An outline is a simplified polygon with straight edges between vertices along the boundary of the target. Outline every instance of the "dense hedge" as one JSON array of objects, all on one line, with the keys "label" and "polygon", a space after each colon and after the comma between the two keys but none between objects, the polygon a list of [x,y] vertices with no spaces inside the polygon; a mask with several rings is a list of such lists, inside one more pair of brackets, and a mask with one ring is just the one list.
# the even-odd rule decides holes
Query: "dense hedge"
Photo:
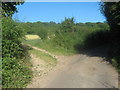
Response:
[{"label": "dense hedge", "polygon": [[31,77],[31,73],[30,69],[26,66],[25,67],[24,63],[19,63],[25,59],[26,58],[22,58],[25,56],[26,52],[22,52],[25,51],[22,44],[22,40],[24,39],[24,31],[19,25],[19,24],[14,21],[10,18],[9,17],[5,17],[3,18],[2,19],[2,37],[3,35],[2,40],[2,82],[3,88],[17,88],[24,87],[29,81]]}]

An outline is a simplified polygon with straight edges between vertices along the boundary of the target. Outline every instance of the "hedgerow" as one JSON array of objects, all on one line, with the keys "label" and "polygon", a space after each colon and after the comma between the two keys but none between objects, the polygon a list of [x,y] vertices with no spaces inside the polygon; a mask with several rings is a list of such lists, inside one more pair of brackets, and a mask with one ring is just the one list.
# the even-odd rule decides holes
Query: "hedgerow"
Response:
[{"label": "hedgerow", "polygon": [[19,24],[14,21],[10,18],[9,17],[6,17],[2,18],[2,82],[3,88],[20,88],[25,87],[26,84],[30,81],[32,74],[32,73],[28,66],[24,66],[26,65],[24,63],[20,63],[20,61],[27,59],[23,57],[25,57],[27,53],[25,49],[24,47],[23,49],[22,41],[24,38],[24,34],[25,34],[23,29],[19,26]]}]

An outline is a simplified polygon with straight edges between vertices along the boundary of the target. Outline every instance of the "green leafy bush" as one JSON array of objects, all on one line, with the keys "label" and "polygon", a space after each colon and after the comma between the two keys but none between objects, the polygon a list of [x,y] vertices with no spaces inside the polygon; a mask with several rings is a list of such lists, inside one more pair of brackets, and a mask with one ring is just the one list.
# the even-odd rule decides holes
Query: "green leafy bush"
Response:
[{"label": "green leafy bush", "polygon": [[115,66],[119,73],[120,73],[120,42],[118,41],[119,42],[115,42],[111,44],[111,48],[109,50],[109,56],[111,59],[111,61],[109,62],[111,62],[113,66]]},{"label": "green leafy bush", "polygon": [[113,66],[117,68],[117,69],[120,74],[120,56],[112,58],[112,62],[111,62]]},{"label": "green leafy bush", "polygon": [[11,19],[7,17],[3,18],[2,19],[2,48],[3,52],[2,50],[2,56],[5,57],[17,57],[15,58],[20,57],[20,54],[24,53],[22,51],[22,47],[21,49],[22,44],[21,43],[24,37],[24,33],[23,29],[18,25],[20,24],[18,24],[14,21]]},{"label": "green leafy bush", "polygon": [[3,58],[2,67],[3,68],[2,71],[2,82],[3,88],[21,88],[25,87],[27,83],[31,80],[32,74],[32,73],[28,67],[22,64],[24,63],[21,63],[21,64],[17,62],[19,61],[13,58],[11,58],[5,57],[7,58]]},{"label": "green leafy bush", "polygon": [[21,88],[25,86],[30,80],[32,75],[32,73],[28,66],[24,66],[26,65],[24,63],[20,63],[20,62],[25,59],[22,57],[25,57],[27,53],[26,50],[26,48],[22,48],[25,46],[22,45],[22,41],[24,38],[24,30],[19,26],[20,25],[11,19],[11,18],[6,17],[2,18],[2,37],[3,35],[2,40],[2,82],[3,88]]},{"label": "green leafy bush", "polygon": [[109,57],[112,58],[112,63],[118,70],[120,73],[120,11],[119,13],[120,6],[120,2],[103,2],[99,5],[101,5],[101,11],[102,13],[105,17],[108,24],[110,28],[111,38],[109,39],[110,41],[111,47],[109,51],[109,55],[110,53]]},{"label": "green leafy bush", "polygon": [[47,39],[48,35],[48,33],[46,29],[42,29],[40,30],[39,30],[36,34],[40,36],[40,38],[44,40],[45,39]]},{"label": "green leafy bush", "polygon": [[88,49],[91,48],[96,47],[102,45],[103,45],[110,42],[109,40],[110,38],[110,34],[108,30],[98,30],[100,31],[96,31],[91,33],[87,35],[84,41],[84,48]]}]

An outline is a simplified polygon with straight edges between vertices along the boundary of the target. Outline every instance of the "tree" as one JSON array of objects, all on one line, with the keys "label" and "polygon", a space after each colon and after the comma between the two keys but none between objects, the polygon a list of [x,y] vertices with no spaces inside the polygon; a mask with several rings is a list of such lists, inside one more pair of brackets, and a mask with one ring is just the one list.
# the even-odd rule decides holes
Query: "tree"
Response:
[{"label": "tree", "polygon": [[120,29],[120,1],[118,2],[102,2],[101,5],[101,11],[106,18],[107,21],[109,25],[111,30],[116,30]]},{"label": "tree", "polygon": [[[24,36],[24,31],[23,31],[24,29],[20,27],[20,25],[14,21],[12,19],[12,17],[11,19],[13,13],[17,12],[17,10],[16,6],[24,3],[22,2],[2,2],[2,16],[3,14],[2,21],[2,33],[3,31],[2,35],[3,39],[2,37],[2,48],[3,52],[2,53],[4,57],[7,56],[8,53],[11,58],[11,56],[16,57],[20,55],[14,54],[13,56],[13,53],[14,51],[16,53],[21,50],[23,49],[22,46],[22,40]],[[16,49],[15,49],[10,46],[11,45],[17,45],[16,47],[18,48]],[[11,48],[8,49],[8,47],[11,47]],[[12,53],[11,51],[12,51],[13,51]]]},{"label": "tree", "polygon": [[117,42],[120,41],[120,36],[119,38],[120,32],[120,1],[118,2],[102,2],[101,5],[101,11],[106,18],[108,25],[109,23],[111,34],[111,38],[113,42]]},{"label": "tree", "polygon": [[[23,88],[28,82],[29,81],[30,81],[31,76],[30,72],[31,73],[30,69],[23,63],[25,59],[24,58],[28,55],[27,50],[27,49],[24,45],[23,47],[22,41],[24,38],[24,28],[21,27],[19,23],[16,22],[11,18],[13,13],[17,12],[17,10],[16,6],[22,3],[23,2],[3,2],[2,5],[2,23],[1,21],[2,25],[2,71],[1,69],[2,73],[2,87],[5,88]],[[0,85],[1,87],[1,83],[0,81]],[[0,78],[1,80],[1,76]]]},{"label": "tree", "polygon": [[74,32],[75,30],[74,26],[75,26],[74,20],[73,16],[72,18],[65,18],[65,22],[64,20],[61,24],[61,28],[63,31],[64,32]]},{"label": "tree", "polygon": [[111,36],[110,41],[111,39],[111,47],[109,51],[110,53],[110,57],[114,58],[111,60],[111,61],[114,67],[115,66],[118,70],[120,73],[120,1],[118,2],[102,2],[101,6],[101,10],[104,16],[105,16],[108,23],[110,27]]},{"label": "tree", "polygon": [[25,2],[2,2],[2,14],[4,17],[11,16],[16,12],[17,12],[17,7],[15,6],[23,4]]}]

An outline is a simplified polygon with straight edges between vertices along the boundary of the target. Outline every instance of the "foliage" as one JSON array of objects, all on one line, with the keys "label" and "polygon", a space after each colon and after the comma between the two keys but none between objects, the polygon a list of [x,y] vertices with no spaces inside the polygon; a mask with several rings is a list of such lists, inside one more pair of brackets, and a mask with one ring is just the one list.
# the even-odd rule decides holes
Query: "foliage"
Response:
[{"label": "foliage", "polygon": [[28,56],[27,55],[27,52],[26,47],[22,45],[22,42],[24,38],[24,29],[19,26],[20,25],[8,17],[3,17],[2,20],[2,35],[3,33],[2,42],[2,70],[3,68],[2,75],[2,82],[3,88],[16,88],[20,87],[21,88],[23,87],[30,81],[31,77],[31,72],[29,68],[27,68],[29,67],[23,64],[25,63],[19,63],[23,60],[21,59],[25,60],[26,59],[22,57]]},{"label": "foliage", "polygon": [[[29,40],[25,42],[28,43],[34,46],[48,50],[50,51],[48,52],[59,53],[74,53],[80,49],[81,48],[85,47],[85,45],[87,45],[86,47],[91,45],[92,46],[91,42],[90,41],[91,36],[94,37],[91,41],[95,41],[96,43],[93,47],[98,46],[96,45],[107,43],[106,41],[108,37],[106,36],[105,35],[105,34],[109,28],[107,24],[108,23],[100,23],[102,22],[93,23],[89,22],[85,23],[75,23],[74,18],[65,18],[65,20],[60,23],[52,23],[52,25],[50,21],[50,23],[38,22],[33,23],[29,23],[29,26],[31,26],[31,28],[28,32],[28,30],[24,30],[29,34],[29,31],[34,32],[30,34],[40,34],[38,33],[42,34],[38,36],[40,36],[44,35],[43,32],[46,32],[47,34],[45,36],[50,38],[41,38],[45,40],[35,40],[33,41]],[[102,39],[100,43],[100,41],[97,39],[101,39],[102,36],[104,36],[103,39],[106,38],[105,40],[103,40]],[[21,23],[21,25],[28,24],[26,23]],[[104,35],[102,35],[103,33]],[[89,45],[88,43],[89,41]]]},{"label": "foliage", "polygon": [[120,6],[120,2],[105,2],[101,3],[101,11],[106,18],[111,30],[114,30],[119,29],[120,25],[119,18],[120,20],[120,10],[119,12]]},{"label": "foliage", "polygon": [[25,63],[18,63],[18,58],[17,60],[13,58],[8,57],[4,57],[3,59],[2,66],[2,82],[3,88],[21,88],[25,87],[28,82],[30,82],[32,74],[31,70],[27,67],[29,66],[23,65]]},{"label": "foliage", "polygon": [[27,40],[23,43],[28,44],[29,44],[36,47],[41,48],[50,52],[54,54],[61,55],[70,55],[71,53],[71,51],[69,50],[65,50],[64,48],[55,46],[56,42],[55,42],[51,40],[47,40],[43,41],[39,39],[35,39],[37,40]]},{"label": "foliage", "polygon": [[24,37],[24,33],[25,35],[24,30],[25,29],[23,29],[18,25],[20,24],[18,24],[14,21],[11,19],[7,17],[6,18],[2,18],[2,29],[3,27],[2,34],[3,34],[2,37],[3,38],[2,41],[2,46],[3,50],[2,55],[4,57],[12,57],[10,58],[15,57],[19,57],[24,53],[22,51],[24,50],[20,47],[22,47],[22,43],[21,43]]},{"label": "foliage", "polygon": [[40,36],[42,38],[40,39],[44,39],[43,40],[48,38],[49,37],[47,36],[52,37],[55,31],[58,30],[59,26],[59,25],[53,22],[48,23],[44,22],[38,22],[32,23],[26,22],[28,23],[20,23],[21,27],[23,27],[27,33],[28,34],[30,34],[35,35],[35,34]]},{"label": "foliage", "polygon": [[38,34],[40,38],[43,39],[47,39],[48,38],[47,31],[46,29],[41,29],[41,30],[37,32],[37,36]]},{"label": "foliage", "polygon": [[23,2],[2,2],[2,4],[0,4],[2,8],[2,26],[2,87],[5,88],[21,88],[26,86],[28,82],[30,82],[32,75],[32,73],[29,67],[30,67],[31,64],[27,57],[28,55],[26,46],[24,46],[23,47],[22,42],[24,38],[24,34],[25,36],[24,29],[19,25],[21,24],[17,23],[11,19],[13,14],[16,12],[17,12],[17,5],[23,4]]},{"label": "foliage", "polygon": [[75,25],[73,16],[72,18],[65,18],[65,19],[61,24],[61,31],[64,32],[74,32],[75,30],[75,26],[74,28]]},{"label": "foliage", "polygon": [[113,58],[112,57],[112,62],[111,62],[113,66],[117,68],[117,69],[120,74],[120,56],[118,56]]},{"label": "foliage", "polygon": [[[56,46],[61,47],[68,50],[72,50],[72,51],[76,50],[78,51],[83,49],[84,48],[88,49],[89,48],[98,46],[105,43],[108,43],[109,34],[107,30],[109,29],[108,25],[105,23],[96,22],[98,23],[92,23],[88,22],[84,24],[82,23],[76,23],[75,25],[73,18],[69,19],[71,18],[66,19],[65,17],[65,21],[62,22],[61,25],[62,28],[58,31],[57,30],[56,37],[52,40],[54,40],[55,43],[56,41]],[[66,23],[68,22],[72,22],[70,23],[67,25]],[[65,30],[69,31],[70,32],[66,32]],[[73,26],[74,28],[74,29],[72,28]],[[69,24],[71,24],[70,26]]]},{"label": "foliage", "polygon": [[109,30],[101,30],[99,31],[98,31],[91,33],[88,35],[86,37],[84,41],[84,46],[83,44],[84,47],[83,48],[89,49],[87,48],[92,48],[102,45],[109,43],[110,35]]},{"label": "foliage", "polygon": [[12,16],[12,13],[13,15],[16,11],[17,13],[17,7],[15,6],[23,4],[25,2],[2,2],[2,15],[6,17],[8,16]]},{"label": "foliage", "polygon": [[119,28],[120,30],[120,10],[119,12],[120,6],[120,1],[118,2],[103,2],[101,5],[101,10],[103,14],[106,18],[107,22],[108,23],[110,27],[111,37],[111,42],[114,43],[119,42],[120,40],[120,36],[119,38],[120,32]]},{"label": "foliage", "polygon": [[120,10],[119,12],[120,8],[120,1],[118,2],[102,2],[101,6],[101,10],[104,15],[105,16],[110,27],[110,34],[111,36],[109,40],[110,40],[111,46],[110,50],[109,51],[110,53],[109,54],[112,59],[111,63],[112,61],[112,63],[118,70],[120,73],[120,66],[119,68],[120,64],[120,36],[119,38],[120,32]]}]

